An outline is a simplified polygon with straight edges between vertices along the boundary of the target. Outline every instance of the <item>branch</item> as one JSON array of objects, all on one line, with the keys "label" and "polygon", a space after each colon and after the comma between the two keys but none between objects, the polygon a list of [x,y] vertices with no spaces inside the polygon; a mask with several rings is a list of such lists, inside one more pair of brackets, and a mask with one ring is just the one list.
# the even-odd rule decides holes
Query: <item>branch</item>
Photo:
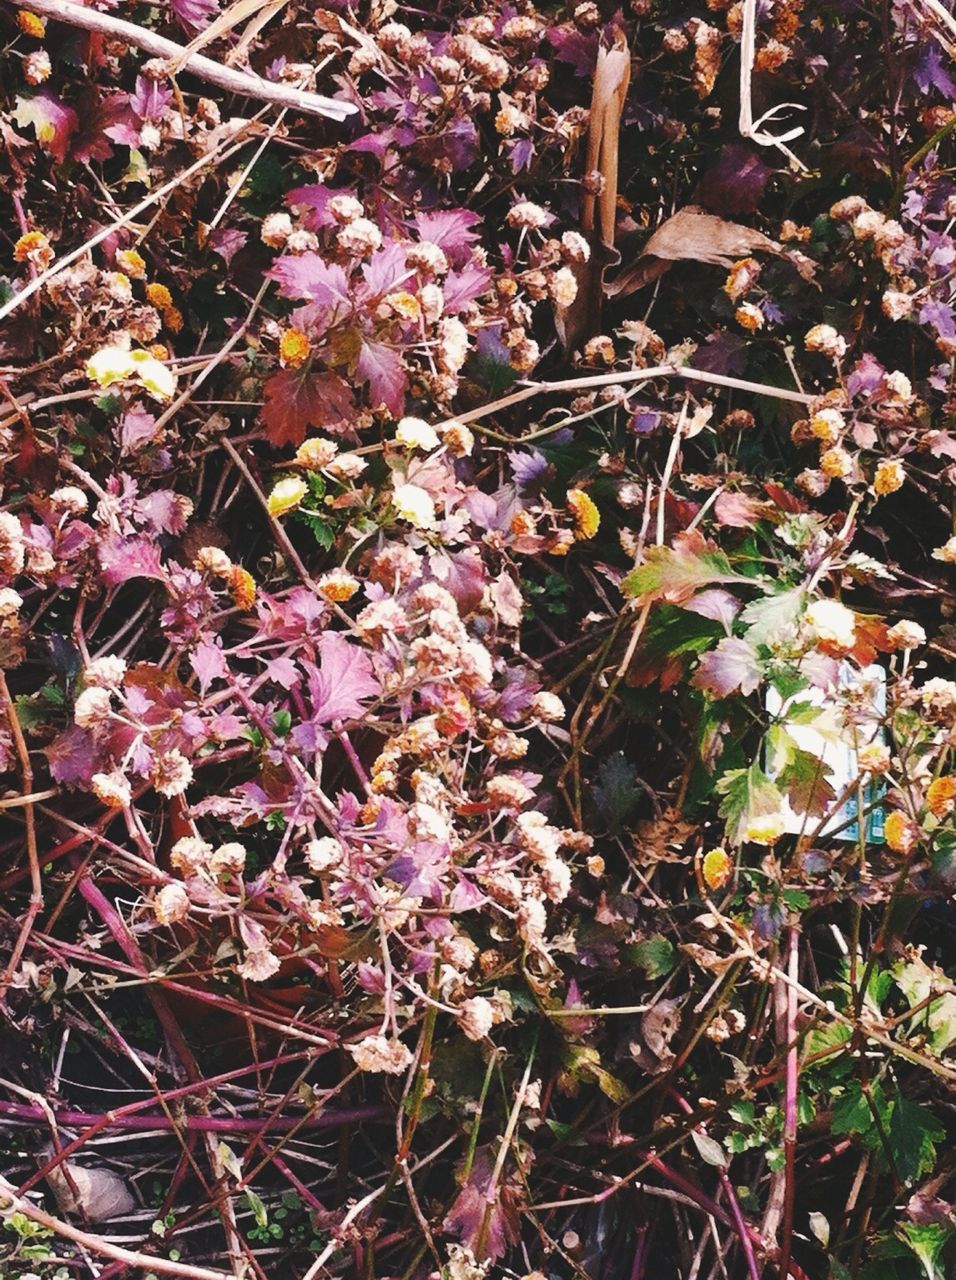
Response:
[{"label": "branch", "polygon": [[84,7],[66,0],[39,0],[31,5],[31,11],[66,24],[119,39],[155,56],[172,61],[184,70],[229,92],[341,122],[358,110],[354,105],[287,85],[268,81],[251,72],[230,68],[200,54],[191,54],[182,46],[137,25],[98,10]]}]

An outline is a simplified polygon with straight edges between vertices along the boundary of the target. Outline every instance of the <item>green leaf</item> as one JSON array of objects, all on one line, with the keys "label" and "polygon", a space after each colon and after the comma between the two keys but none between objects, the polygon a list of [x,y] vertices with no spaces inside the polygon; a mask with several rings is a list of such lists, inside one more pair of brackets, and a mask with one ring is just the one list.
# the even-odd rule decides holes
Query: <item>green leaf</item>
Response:
[{"label": "green leaf", "polygon": [[634,570],[623,579],[620,587],[628,598],[652,599],[661,598],[676,603],[689,599],[698,589],[717,583],[746,583],[753,586],[751,579],[733,571],[729,560],[723,552],[707,548],[699,549],[683,546],[678,548],[654,547],[647,549],[645,564]]},{"label": "green leaf", "polygon": [[940,1259],[944,1246],[952,1233],[952,1229],[940,1223],[922,1223],[908,1222],[900,1225],[897,1230],[898,1235],[919,1259],[924,1268],[928,1280],[945,1280],[943,1271],[939,1266]]},{"label": "green leaf", "polygon": [[635,783],[636,767],[627,760],[621,751],[605,759],[598,769],[598,780],[593,792],[594,800],[601,817],[607,825],[607,830],[613,834],[619,831],[633,812],[641,793]]},{"label": "green leaf", "polygon": [[655,935],[625,949],[625,959],[631,964],[644,970],[648,979],[653,981],[669,973],[674,967],[676,953],[673,944],[661,935]]},{"label": "green leaf", "polygon": [[927,1003],[934,990],[945,990],[950,985],[943,970],[927,964],[916,954],[909,961],[897,964],[892,971],[893,977],[911,1007],[921,1005],[920,1011],[913,1018],[912,1031],[929,1031],[929,1045],[936,1054],[941,1054],[956,1041],[956,995],[948,992]]},{"label": "green leaf", "polygon": [[690,1135],[700,1156],[706,1163],[715,1167],[726,1168],[727,1163],[726,1154],[720,1143],[708,1135],[693,1129]]},{"label": "green leaf", "polygon": [[739,844],[745,839],[747,830],[753,820],[778,812],[782,805],[783,795],[755,761],[749,768],[729,770],[718,781],[715,788],[724,797],[719,811],[726,824],[727,840],[732,844]]},{"label": "green leaf", "polygon": [[268,1224],[268,1215],[265,1205],[260,1197],[250,1187],[245,1187],[243,1190],[246,1200],[252,1211],[258,1226],[265,1228]]},{"label": "green leaf", "polygon": [[[871,1134],[874,1126],[873,1111],[858,1081],[852,1080],[847,1082],[842,1094],[834,1102],[831,1120],[831,1130],[833,1134]],[[885,1114],[885,1104],[878,1086],[873,1086],[872,1093],[877,1112]]]},{"label": "green leaf", "polygon": [[944,1140],[945,1132],[927,1108],[898,1096],[891,1104],[887,1136],[897,1170],[904,1182],[909,1183],[930,1172],[934,1167],[937,1153],[936,1144]]}]

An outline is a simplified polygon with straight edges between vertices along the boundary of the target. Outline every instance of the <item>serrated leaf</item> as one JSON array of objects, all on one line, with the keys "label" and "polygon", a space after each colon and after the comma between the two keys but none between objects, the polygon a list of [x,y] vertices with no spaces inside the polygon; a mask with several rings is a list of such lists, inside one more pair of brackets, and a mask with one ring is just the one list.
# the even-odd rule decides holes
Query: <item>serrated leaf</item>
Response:
[{"label": "serrated leaf", "polygon": [[627,948],[626,957],[629,962],[645,971],[647,978],[652,981],[664,976],[672,970],[675,962],[676,954],[673,944],[661,935],[656,935]]},{"label": "serrated leaf", "polygon": [[926,1107],[909,1101],[900,1095],[891,1103],[887,1136],[895,1165],[901,1179],[907,1184],[930,1172],[935,1165],[938,1143],[944,1139],[945,1131]]},{"label": "serrated leaf", "polygon": [[734,572],[726,555],[702,542],[693,541],[675,548],[655,547],[648,549],[645,564],[634,570],[622,580],[621,589],[628,598],[662,599],[676,604],[687,600],[698,590],[719,583],[734,583],[745,582],[752,586],[752,580]]},{"label": "serrated leaf", "polygon": [[920,1224],[912,1222],[901,1223],[897,1230],[898,1236],[915,1254],[924,1268],[927,1280],[944,1280],[944,1274],[939,1265],[943,1249],[952,1233],[952,1229],[939,1223]]},{"label": "serrated leaf", "polygon": [[716,698],[724,698],[737,693],[748,696],[758,688],[762,677],[762,666],[752,646],[745,640],[735,637],[729,637],[721,640],[715,648],[703,655],[691,682],[696,687]]},{"label": "serrated leaf", "polygon": [[718,781],[715,788],[724,797],[719,812],[726,822],[727,841],[732,844],[738,844],[744,839],[748,828],[754,820],[780,811],[783,798],[781,792],[755,762],[746,769],[728,770]]},{"label": "serrated leaf", "polygon": [[351,389],[341,377],[331,372],[312,373],[307,367],[301,370],[285,369],[268,379],[263,388],[265,400],[261,416],[267,428],[267,440],[276,447],[288,444],[297,445],[301,443],[309,426],[320,427],[327,431],[340,432],[354,417],[354,403]]}]

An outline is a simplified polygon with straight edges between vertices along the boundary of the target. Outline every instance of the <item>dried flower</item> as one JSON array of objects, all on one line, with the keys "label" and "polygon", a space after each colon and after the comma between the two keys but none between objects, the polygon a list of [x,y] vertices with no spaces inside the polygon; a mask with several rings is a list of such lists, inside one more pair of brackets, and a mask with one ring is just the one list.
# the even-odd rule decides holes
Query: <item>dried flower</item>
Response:
[{"label": "dried flower", "polygon": [[364,216],[365,210],[363,204],[356,198],[344,192],[331,197],[326,207],[329,214],[341,225],[347,225]]},{"label": "dried flower", "polygon": [[947,563],[956,563],[956,534],[939,547],[935,548],[932,554],[934,559]]},{"label": "dried flower", "polygon": [[873,488],[875,493],[880,497],[895,492],[901,488],[905,480],[905,470],[902,463],[896,459],[884,459],[878,464],[874,475]]},{"label": "dried flower", "polygon": [[113,655],[105,655],[92,661],[84,670],[83,677],[85,684],[89,687],[96,687],[108,690],[118,689],[121,685],[125,676],[127,668],[126,662],[123,658]]},{"label": "dried flower", "polygon": [[305,441],[299,446],[294,459],[296,464],[311,470],[320,470],[328,465],[336,456],[338,452],[338,445],[333,441],[320,437],[316,437]]},{"label": "dried flower", "polygon": [[131,788],[129,782],[120,770],[115,770],[109,773],[99,772],[92,775],[91,783],[94,793],[101,802],[109,807],[118,809],[128,807],[131,801]]},{"label": "dried flower", "polygon": [[14,261],[18,263],[30,263],[41,269],[48,267],[53,260],[54,254],[48,238],[42,231],[31,231],[21,235],[14,245]]},{"label": "dried flower", "polygon": [[811,433],[821,444],[832,445],[839,439],[845,429],[845,421],[842,414],[838,410],[831,408],[822,408],[810,420],[809,428]]},{"label": "dried flower", "polygon": [[888,747],[882,743],[877,741],[868,744],[860,749],[857,756],[859,768],[863,771],[878,775],[886,773],[891,766],[891,754]]},{"label": "dried flower", "polygon": [[488,999],[479,996],[465,1000],[459,1010],[459,1025],[467,1038],[474,1041],[482,1040],[489,1032],[494,1024],[494,1007]]},{"label": "dried flower", "polygon": [[197,570],[207,572],[219,577],[227,577],[233,568],[232,560],[221,548],[214,546],[203,546],[197,552],[194,560],[194,564]]},{"label": "dried flower", "polygon": [[294,229],[290,215],[284,212],[274,212],[267,215],[263,221],[260,232],[261,239],[268,247],[282,249]]},{"label": "dried flower", "polygon": [[88,505],[88,500],[84,491],[76,486],[63,486],[53,491],[50,496],[51,505],[66,514],[73,516],[79,516],[86,512]]},{"label": "dried flower", "polygon": [[176,379],[172,372],[158,359],[149,352],[141,349],[128,349],[117,346],[107,346],[97,351],[89,360],[87,366],[87,375],[89,379],[104,388],[128,379],[136,380],[157,399],[169,400],[175,391]]},{"label": "dried flower", "polygon": [[740,325],[749,332],[753,332],[765,325],[765,317],[760,307],[755,304],[747,302],[739,306],[735,312],[735,318]]},{"label": "dried flower", "polygon": [[848,652],[853,649],[856,642],[856,617],[853,611],[836,600],[818,600],[809,605],[804,615],[804,622],[815,642],[825,644],[839,651]]},{"label": "dried flower", "polygon": [[28,84],[35,86],[45,82],[50,77],[52,70],[51,60],[48,52],[44,49],[29,52],[23,61],[24,76]]},{"label": "dried flower", "polygon": [[78,696],[74,705],[74,721],[80,728],[89,729],[99,728],[111,713],[111,701],[109,689],[93,686],[84,689]]},{"label": "dried flower", "polygon": [[570,307],[576,298],[578,291],[577,279],[569,267],[564,267],[553,273],[549,281],[548,288],[550,295],[557,305],[564,308]]},{"label": "dried flower", "polygon": [[212,847],[208,842],[197,837],[188,836],[177,839],[170,852],[170,861],[174,867],[182,871],[184,875],[191,877],[197,876],[206,868],[213,851]]},{"label": "dried flower", "polygon": [[251,609],[255,603],[256,597],[256,585],[252,574],[242,566],[232,565],[226,577],[230,593],[237,608],[245,610]]},{"label": "dried flower", "polygon": [[164,285],[160,283],[152,283],[147,285],[146,290],[147,301],[160,311],[164,311],[173,305],[173,300],[169,289]]},{"label": "dried flower", "polygon": [[359,217],[342,227],[337,236],[338,242],[343,249],[357,257],[363,257],[369,255],[381,247],[382,241],[382,236],[378,227],[367,218]]},{"label": "dried flower", "polygon": [[597,532],[600,525],[600,514],[594,502],[586,492],[580,489],[570,489],[567,494],[567,505],[573,517],[574,523],[574,537],[579,540],[585,540],[593,537]]},{"label": "dried flower", "polygon": [[351,599],[360,588],[360,583],[353,575],[341,568],[336,568],[322,575],[317,581],[316,588],[319,594],[328,601],[336,603],[344,603]]},{"label": "dried flower", "polygon": [[308,493],[308,486],[303,480],[297,477],[287,477],[278,481],[273,487],[268,497],[267,503],[269,514],[274,517],[283,515],[299,506]]},{"label": "dried flower", "polygon": [[44,39],[46,28],[46,19],[30,11],[20,9],[17,14],[17,21],[21,31],[26,35],[36,39]]},{"label": "dried flower", "polygon": [[902,812],[895,810],[887,816],[884,826],[884,836],[887,846],[894,852],[903,856],[910,854],[914,848],[920,835],[919,829],[915,823]]},{"label": "dried flower", "polygon": [[928,787],[926,793],[926,801],[929,808],[935,817],[942,818],[951,813],[956,807],[956,776],[950,775],[945,775],[933,780]]},{"label": "dried flower", "polygon": [[853,469],[853,458],[842,446],[837,445],[826,450],[820,457],[820,470],[827,476],[831,478],[845,478],[850,475]]},{"label": "dried flower", "polygon": [[399,421],[395,434],[395,442],[401,446],[410,450],[416,448],[425,451],[430,451],[438,447],[440,443],[439,437],[433,428],[422,419],[414,417],[405,417]]},{"label": "dried flower", "polygon": [[353,453],[340,454],[326,464],[326,470],[333,478],[344,481],[356,479],[366,469],[368,464],[360,455]]},{"label": "dried flower", "polygon": [[166,925],[180,922],[188,917],[190,906],[190,899],[183,885],[177,881],[173,881],[163,886],[156,895],[153,902],[153,908],[157,921],[161,924]]},{"label": "dried flower", "polygon": [[506,221],[510,227],[517,229],[539,229],[550,224],[553,218],[544,208],[530,201],[520,201],[511,208],[506,216]]},{"label": "dried flower", "polygon": [[247,853],[246,849],[241,843],[232,841],[222,844],[211,854],[208,860],[208,867],[212,874],[218,877],[233,876],[238,876],[242,874],[245,868]]},{"label": "dried flower", "polygon": [[253,982],[261,982],[266,981],[277,973],[280,967],[280,962],[278,958],[270,949],[263,947],[246,950],[243,961],[237,967],[236,971],[240,977]]},{"label": "dried flower", "polygon": [[300,331],[295,329],[285,329],[281,335],[279,347],[280,362],[283,367],[298,368],[302,366],[310,356],[310,345],[308,337]]},{"label": "dried flower", "polygon": [[561,699],[556,695],[547,691],[541,691],[534,695],[529,708],[529,712],[532,717],[550,723],[556,723],[562,721],[566,714],[566,709]]},{"label": "dried flower", "polygon": [[193,771],[190,762],[176,747],[157,756],[154,761],[151,773],[152,782],[158,792],[170,799],[183,794],[193,779]]},{"label": "dried flower", "polygon": [[917,648],[925,644],[927,639],[926,633],[922,626],[910,620],[901,620],[887,631],[887,641],[895,648],[909,650]]},{"label": "dried flower", "polygon": [[336,868],[343,862],[343,851],[339,841],[331,837],[322,837],[308,842],[303,850],[306,863],[311,873],[315,875],[321,875]]},{"label": "dried flower", "polygon": [[821,353],[833,359],[839,359],[845,354],[847,347],[846,341],[841,337],[833,326],[826,324],[821,324],[813,327],[806,333],[804,342],[807,350]]},{"label": "dried flower", "polygon": [[589,261],[591,251],[589,243],[583,235],[576,231],[565,231],[561,238],[561,244],[564,252],[570,261],[578,263],[585,263]]},{"label": "dried flower", "polygon": [[733,862],[724,848],[719,847],[709,851],[704,857],[702,864],[702,872],[705,883],[709,889],[714,890],[722,888],[729,880],[733,870]]},{"label": "dried flower", "polygon": [[401,1041],[380,1034],[366,1036],[359,1042],[344,1045],[360,1070],[373,1073],[400,1074],[408,1069],[413,1059],[410,1051]]},{"label": "dried flower", "polygon": [[[752,257],[748,257],[735,262],[731,268],[723,287],[724,291],[733,303],[735,302],[753,287],[759,277],[761,270],[760,263]],[[763,317],[761,312],[761,324]]]},{"label": "dried flower", "polygon": [[786,818],[782,813],[774,812],[752,817],[746,827],[744,837],[746,841],[762,845],[772,845],[786,832]]}]

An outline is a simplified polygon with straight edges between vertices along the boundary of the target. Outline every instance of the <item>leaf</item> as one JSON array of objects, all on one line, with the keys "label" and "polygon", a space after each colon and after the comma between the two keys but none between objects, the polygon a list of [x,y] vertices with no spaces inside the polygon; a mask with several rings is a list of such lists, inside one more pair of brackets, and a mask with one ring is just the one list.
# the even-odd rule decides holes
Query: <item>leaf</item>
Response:
[{"label": "leaf", "polygon": [[720,1143],[708,1135],[693,1129],[690,1135],[700,1156],[707,1164],[720,1168],[726,1168],[727,1162],[726,1154]]},{"label": "leaf", "polygon": [[925,1271],[927,1280],[944,1280],[944,1273],[938,1265],[945,1245],[952,1234],[952,1228],[938,1223],[920,1224],[913,1222],[899,1224],[897,1234],[919,1259]]},{"label": "leaf", "polygon": [[161,551],[157,542],[144,538],[125,539],[118,533],[110,536],[101,543],[98,552],[103,579],[108,585],[116,586],[134,578],[145,578],[164,580],[166,575],[161,562]]},{"label": "leaf", "polygon": [[593,792],[594,800],[600,815],[610,833],[618,832],[633,812],[641,793],[635,783],[636,769],[625,757],[622,752],[617,752],[604,760],[598,768],[597,775],[598,780]]},{"label": "leaf", "polygon": [[682,603],[692,597],[698,589],[720,583],[754,582],[734,572],[726,555],[721,551],[708,545],[703,539],[688,538],[675,548],[653,547],[648,549],[645,563],[627,575],[621,582],[621,591],[630,598],[661,599],[674,603]]},{"label": "leaf", "polygon": [[17,97],[13,118],[21,128],[32,127],[38,143],[60,164],[65,160],[71,137],[79,126],[78,116],[72,108],[66,106],[51,92],[44,90],[32,95]]},{"label": "leaf", "polygon": [[340,376],[330,371],[312,374],[307,366],[304,370],[285,369],[275,374],[264,385],[265,403],[260,413],[267,428],[266,437],[276,448],[287,444],[296,445],[301,443],[309,426],[315,426],[331,432],[341,432],[352,419],[355,411],[351,389]]},{"label": "leaf", "polygon": [[904,1182],[909,1183],[927,1174],[934,1168],[937,1153],[936,1144],[945,1139],[945,1131],[926,1107],[909,1101],[900,1095],[891,1103],[887,1135],[890,1148],[897,1171]]},{"label": "leaf", "polygon": [[643,969],[649,981],[654,981],[670,972],[674,967],[676,956],[673,944],[662,935],[657,934],[634,945],[627,947],[625,953],[627,961],[637,967]]},{"label": "leaf", "polygon": [[691,682],[696,687],[716,698],[724,698],[738,692],[747,697],[758,688],[762,675],[762,667],[752,647],[743,639],[732,637],[721,640],[715,648],[703,655]]},{"label": "leaf", "polygon": [[323,634],[318,644],[321,666],[310,668],[309,681],[315,722],[319,724],[328,724],[334,721],[351,719],[362,714],[364,700],[381,694],[381,685],[374,673],[371,660],[366,653],[340,633],[328,631]]},{"label": "leaf", "polygon": [[[831,1118],[831,1130],[834,1135],[853,1134],[860,1135],[873,1133],[873,1114],[870,1104],[864,1094],[858,1081],[850,1079],[841,1095],[836,1098],[833,1106]],[[885,1124],[885,1104],[878,1086],[872,1086],[873,1103]]]},{"label": "leaf", "polygon": [[[930,1034],[929,1045],[936,1054],[943,1054],[956,1040],[956,995],[947,989],[951,984],[942,970],[934,966],[930,966],[918,955],[914,955],[907,961],[894,966],[893,975],[897,984],[911,1007],[921,1005],[920,1011],[914,1017],[913,1030],[922,1032],[928,1027]],[[943,991],[937,999],[929,1000],[934,990]]]},{"label": "leaf", "polygon": [[496,1185],[493,1180],[495,1163],[491,1148],[484,1146],[476,1150],[472,1167],[442,1225],[443,1232],[455,1236],[482,1261],[486,1258],[496,1260],[517,1243],[520,1225],[519,1210],[521,1193],[519,1185],[503,1180]]},{"label": "leaf", "polygon": [[820,1243],[825,1250],[828,1246],[830,1237],[830,1226],[829,1221],[824,1214],[817,1212],[811,1212],[809,1215],[809,1226],[814,1236]]},{"label": "leaf", "polygon": [[352,310],[348,281],[344,270],[340,265],[328,262],[318,253],[312,251],[297,255],[286,255],[279,258],[267,274],[268,278],[278,282],[281,295],[287,298],[312,302],[330,308],[342,307],[347,310]]},{"label": "leaf", "polygon": [[775,780],[786,793],[791,806],[796,813],[822,817],[827,813],[836,798],[836,794],[829,780],[833,775],[828,765],[816,754],[799,746],[792,736],[779,725],[774,725],[769,734],[775,771]]},{"label": "leaf", "polygon": [[729,770],[716,783],[716,790],[724,796],[719,812],[725,821],[728,842],[736,845],[744,839],[748,828],[754,819],[780,812],[783,798],[777,787],[755,762],[749,768]]},{"label": "leaf", "polygon": [[384,344],[365,340],[362,344],[356,366],[356,373],[360,381],[368,382],[370,405],[374,411],[383,405],[395,417],[400,417],[404,410],[408,378],[401,354]]}]

